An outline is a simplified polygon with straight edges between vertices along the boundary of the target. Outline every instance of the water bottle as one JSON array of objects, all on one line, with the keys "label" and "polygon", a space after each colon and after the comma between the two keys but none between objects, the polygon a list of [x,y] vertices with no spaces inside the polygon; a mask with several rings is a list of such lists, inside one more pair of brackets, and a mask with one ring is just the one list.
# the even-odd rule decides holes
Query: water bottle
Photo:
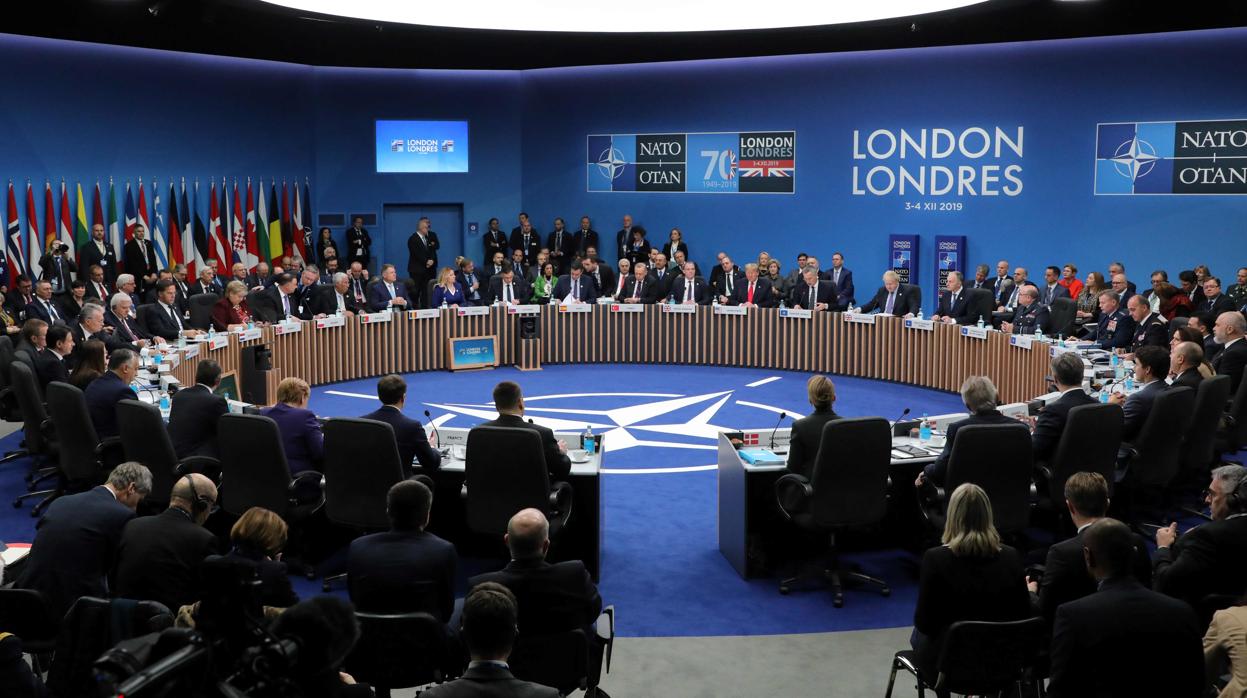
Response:
[{"label": "water bottle", "polygon": [[211,342],[215,337],[215,330],[214,326],[211,326],[208,332],[208,338]]},{"label": "water bottle", "polygon": [[1103,404],[1107,404],[1109,400],[1109,390],[1104,389],[1100,391],[1099,396],[1100,402]]},{"label": "water bottle", "polygon": [[169,394],[163,390],[159,394],[159,408],[162,414],[167,417],[171,408]]},{"label": "water bottle", "polygon": [[1134,391],[1134,382],[1133,375],[1127,375],[1125,382],[1125,388],[1127,392]]},{"label": "water bottle", "polygon": [[177,346],[180,348],[184,348],[186,345],[186,338],[183,334],[179,333],[177,341]]},{"label": "water bottle", "polygon": [[918,320],[922,320],[924,319],[924,315],[923,311],[920,307],[916,315],[916,319]]},{"label": "water bottle", "polygon": [[1044,341],[1044,335],[1041,327],[1036,326],[1035,335],[1035,339],[1039,341]]},{"label": "water bottle", "polygon": [[982,316],[980,315],[977,320],[976,325],[977,329],[982,329],[984,328],[984,324]]},{"label": "water bottle", "polygon": [[1110,364],[1114,371],[1114,379],[1118,381],[1122,380],[1125,376],[1125,367],[1116,353],[1112,353],[1110,360]]},{"label": "water bottle", "polygon": [[[247,328],[248,330],[252,330],[255,328],[254,321],[249,320],[247,324]],[[289,319],[288,317],[287,320]]]},{"label": "water bottle", "polygon": [[338,307],[335,312],[336,317],[340,317],[343,315],[343,311],[342,307]]},{"label": "water bottle", "polygon": [[926,442],[931,439],[932,433],[931,424],[925,412],[919,426],[919,441]]},{"label": "water bottle", "polygon": [[440,308],[445,311],[448,307],[448,305],[445,298],[443,298],[442,301]]},{"label": "water bottle", "polygon": [[781,298],[779,305],[780,310],[781,309],[786,309],[786,304],[785,300]]},{"label": "water bottle", "polygon": [[585,430],[581,435],[581,448],[586,451],[587,454],[592,454],[594,450],[594,435],[590,426],[586,426]]},{"label": "water bottle", "polygon": [[714,294],[712,301],[712,305],[716,307],[719,305],[718,297],[717,293],[715,296]]}]

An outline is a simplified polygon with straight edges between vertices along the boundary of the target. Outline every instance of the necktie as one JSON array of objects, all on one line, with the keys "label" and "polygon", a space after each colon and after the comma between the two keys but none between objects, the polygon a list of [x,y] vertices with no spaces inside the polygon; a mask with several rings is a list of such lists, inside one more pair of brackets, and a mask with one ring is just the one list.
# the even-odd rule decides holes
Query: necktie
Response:
[{"label": "necktie", "polygon": [[837,284],[838,286],[838,279],[840,270],[838,269],[834,269],[833,272],[833,282]]},{"label": "necktie", "polygon": [[510,283],[506,283],[504,291],[504,303],[510,303],[512,299],[512,287]]},{"label": "necktie", "polygon": [[396,298],[396,295],[394,286],[392,283],[386,282],[387,291],[388,291],[392,299]]},{"label": "necktie", "polygon": [[572,286],[572,295],[574,299],[579,299],[579,294],[578,289],[579,287],[578,280],[574,280]]},{"label": "necktie", "polygon": [[54,321],[59,320],[59,317],[53,305],[49,302],[45,301],[45,306],[50,317]]},{"label": "necktie", "polygon": [[337,303],[337,309],[339,313],[345,313],[345,299],[343,295],[338,293],[335,290],[335,296]]},{"label": "necktie", "polygon": [[755,284],[754,282],[750,282],[748,290],[747,298],[747,302],[751,304],[753,303],[754,292]]},{"label": "necktie", "polygon": [[126,320],[125,316],[121,316],[120,320],[124,330],[129,338],[133,339],[136,337],[130,329]]},{"label": "necktie", "polygon": [[362,301],[363,297],[362,291],[362,287],[361,283],[359,279],[353,279],[353,283],[355,290],[355,294],[357,301]]},{"label": "necktie", "polygon": [[642,297],[643,290],[644,284],[644,279],[637,282],[634,291],[634,296],[639,299]]},{"label": "necktie", "polygon": [[685,289],[685,300],[689,302],[693,302],[693,282],[686,278]]},{"label": "necktie", "polygon": [[895,292],[890,292],[886,303],[884,312],[887,314],[893,314],[894,308],[895,296]]},{"label": "necktie", "polygon": [[730,272],[725,274],[726,278],[726,295],[731,295],[733,288],[733,280],[732,276]]},{"label": "necktie", "polygon": [[290,314],[290,305],[289,296],[283,293],[282,296],[284,313],[287,318]]},{"label": "necktie", "polygon": [[950,313],[955,306],[958,300],[959,292],[952,294],[950,301]]},{"label": "necktie", "polygon": [[1011,308],[1015,306],[1018,295],[1019,287],[1015,286],[1014,290],[1010,297],[1008,305]]},{"label": "necktie", "polygon": [[809,288],[809,298],[808,309],[813,309],[816,304],[816,287],[812,285]]},{"label": "necktie", "polygon": [[177,315],[173,310],[172,306],[165,306],[168,314],[180,331],[182,330],[182,325],[180,319]]},{"label": "necktie", "polygon": [[556,238],[555,245],[556,251],[561,249],[561,231],[556,234]]}]

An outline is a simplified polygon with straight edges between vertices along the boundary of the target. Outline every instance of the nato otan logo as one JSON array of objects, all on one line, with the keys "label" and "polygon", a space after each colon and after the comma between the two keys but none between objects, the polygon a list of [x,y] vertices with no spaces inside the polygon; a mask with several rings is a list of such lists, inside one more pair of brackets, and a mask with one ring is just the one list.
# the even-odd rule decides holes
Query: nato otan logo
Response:
[{"label": "nato otan logo", "polygon": [[1095,195],[1247,195],[1247,120],[1102,123],[1097,125]]},{"label": "nato otan logo", "polygon": [[399,153],[404,152],[404,140],[400,138],[392,139],[390,144],[391,152],[397,152]]},{"label": "nato otan logo", "polygon": [[454,153],[455,144],[454,140],[450,139],[446,139],[441,142],[441,151],[445,153]]}]

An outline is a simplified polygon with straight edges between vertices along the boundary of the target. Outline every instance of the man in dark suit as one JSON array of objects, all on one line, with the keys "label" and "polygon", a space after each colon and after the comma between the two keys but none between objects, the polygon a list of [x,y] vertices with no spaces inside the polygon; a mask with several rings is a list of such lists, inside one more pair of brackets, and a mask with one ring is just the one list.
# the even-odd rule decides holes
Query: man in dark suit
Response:
[{"label": "man in dark suit", "polygon": [[103,269],[97,265],[88,266],[85,297],[89,299],[93,298],[102,302],[107,300],[110,295],[109,290],[109,286]]},{"label": "man in dark suit", "polygon": [[1030,285],[1021,285],[1017,294],[1017,304],[1013,312],[1011,321],[1001,322],[1001,330],[1006,333],[1026,335],[1034,334],[1046,326],[1049,318],[1049,309],[1038,302],[1038,289]]},{"label": "man in dark suit", "polygon": [[685,262],[680,275],[673,280],[669,295],[676,303],[685,304],[710,305],[712,301],[712,292],[708,284],[700,277],[695,275],[695,265],[690,262]]},{"label": "man in dark suit", "polygon": [[859,310],[863,313],[877,312],[902,317],[911,316],[919,312],[921,308],[921,291],[916,285],[901,283],[899,275],[891,269],[883,273],[883,284],[872,299]]},{"label": "man in dark suit", "polygon": [[[349,546],[347,565],[350,598],[360,611],[376,613],[427,612],[445,624],[453,613],[457,557],[455,546],[425,530],[429,520],[433,496],[426,484],[416,480],[405,480],[391,486],[386,496],[386,510],[391,530],[356,538]],[[422,593],[412,593],[413,586],[428,586]]]},{"label": "man in dark suit", "polygon": [[416,231],[408,238],[407,247],[409,255],[408,266],[408,274],[415,286],[411,299],[413,308],[423,308],[428,281],[436,275],[437,269],[439,243],[435,235],[430,229],[429,219],[422,217],[418,222]]},{"label": "man in dark suit", "polygon": [[968,298],[969,295],[963,285],[962,274],[956,271],[950,271],[947,276],[947,290],[940,294],[936,312],[932,319],[951,324],[969,325],[975,323],[978,317]]},{"label": "man in dark suit", "polygon": [[549,261],[553,263],[556,274],[566,273],[569,261],[575,253],[575,241],[572,233],[566,230],[564,220],[557,216],[554,220],[554,229],[548,236],[546,247],[549,251]]},{"label": "man in dark suit", "polygon": [[584,303],[593,303],[596,299],[595,282],[590,278],[585,276],[581,262],[577,260],[571,262],[569,273],[560,277],[554,288],[551,298],[552,302],[561,303],[570,296],[577,302]]},{"label": "man in dark suit", "polygon": [[616,278],[613,270],[607,265],[603,265],[597,257],[586,256],[580,260],[585,275],[593,280],[595,284],[595,298],[610,294],[616,286]]},{"label": "man in dark suit", "polygon": [[135,516],[135,509],[152,488],[152,476],[147,468],[135,462],[126,462],[115,467],[109,475],[106,483],[81,493],[63,496],[51,503],[37,525],[33,544],[16,583],[16,587],[41,591],[47,598],[54,618],[61,618],[77,598],[84,596],[109,598],[107,575],[114,565],[124,526]]},{"label": "man in dark suit", "polygon": [[47,332],[49,327],[47,323],[34,317],[23,322],[14,350],[15,354],[22,355],[29,359],[29,363],[31,367],[35,366],[39,353],[45,349]]},{"label": "man in dark suit", "polygon": [[556,440],[550,428],[529,422],[524,420],[524,404],[520,385],[510,381],[504,381],[497,384],[493,391],[493,399],[499,415],[497,419],[485,422],[480,425],[530,429],[538,433],[542,443],[546,464],[551,480],[565,480],[570,473],[571,463],[567,455],[566,444],[561,440]]},{"label": "man in dark suit", "polygon": [[789,304],[792,308],[822,311],[829,309],[834,301],[834,292],[830,282],[820,280],[818,270],[813,267],[807,266],[802,273],[802,281],[794,285],[789,296]]},{"label": "man in dark suit", "polygon": [[994,291],[993,284],[993,280],[989,278],[990,269],[986,263],[977,265],[974,278],[966,285],[971,289],[985,289],[992,292],[994,296],[998,295]]},{"label": "man in dark suit", "polygon": [[502,252],[505,256],[509,247],[509,243],[507,234],[499,229],[499,220],[496,218],[490,218],[487,224],[487,229],[483,235],[483,256],[481,257],[483,264],[487,264],[493,259],[495,252]]},{"label": "man in dark suit", "polygon": [[85,392],[86,405],[97,434],[100,439],[118,435],[119,431],[116,415],[116,406],[121,400],[137,399],[137,395],[129,386],[134,379],[139,367],[139,358],[136,353],[126,349],[115,349],[108,356],[108,371],[101,377],[91,382]]},{"label": "man in dark suit", "polygon": [[58,324],[66,324],[66,321],[54,302],[51,283],[45,280],[41,280],[35,284],[35,299],[25,308],[25,316],[26,320],[35,319],[41,320],[49,325]]},{"label": "man in dark suit", "polygon": [[745,279],[738,285],[734,289],[733,295],[729,298],[729,305],[738,305],[764,307],[770,307],[774,305],[771,280],[759,277],[758,264],[748,262],[745,266]]},{"label": "man in dark suit", "polygon": [[487,284],[488,278],[477,269],[473,260],[465,258],[455,272],[456,282],[462,285],[465,299],[465,305],[474,306],[484,305],[487,292]]},{"label": "man in dark suit", "polygon": [[622,259],[627,258],[630,244],[633,237],[632,229],[633,227],[633,217],[629,214],[625,214],[622,218],[622,228],[616,234],[616,238],[615,251],[618,259]]},{"label": "man in dark suit", "polygon": [[263,288],[268,282],[270,275],[269,265],[265,262],[257,262],[254,271],[246,275],[243,281],[249,291],[258,288]]},{"label": "man in dark suit", "polygon": [[1168,347],[1168,324],[1160,314],[1152,312],[1148,303],[1140,294],[1134,294],[1127,303],[1128,312],[1135,323],[1135,327],[1130,346],[1130,353],[1136,353],[1142,346],[1152,346],[1164,348]]},{"label": "man in dark suit", "polygon": [[587,216],[582,216],[580,220],[580,229],[575,233],[574,240],[574,244],[575,254],[582,257],[588,256],[589,248],[593,248],[595,251],[600,250],[599,235],[591,226],[591,219]]},{"label": "man in dark suit", "polygon": [[58,325],[48,328],[46,338],[46,349],[38,353],[35,359],[35,370],[41,388],[45,389],[51,381],[69,382],[69,376],[66,358],[71,355],[74,347],[74,339],[70,328],[64,325]]},{"label": "man in dark suit", "polygon": [[1046,463],[1055,451],[1065,427],[1069,412],[1075,407],[1097,403],[1082,388],[1084,373],[1084,367],[1081,359],[1075,353],[1064,353],[1053,358],[1050,364],[1054,383],[1061,396],[1045,405],[1036,417],[1032,439],[1034,459],[1035,463]]},{"label": "man in dark suit", "polygon": [[42,256],[39,263],[41,271],[40,279],[51,282],[54,294],[59,295],[69,292],[72,275],[77,274],[77,266],[65,253],[69,251],[69,246],[56,240],[48,252]]},{"label": "man in dark suit", "polygon": [[28,276],[21,274],[17,278],[13,285],[16,289],[11,288],[6,294],[4,302],[9,309],[9,313],[15,321],[19,323],[23,320],[26,307],[35,300],[32,282]]},{"label": "man in dark suit", "polygon": [[198,278],[194,283],[190,285],[188,292],[188,297],[208,293],[219,294],[215,281],[215,273],[211,267],[205,265],[199,272]]},{"label": "man in dark suit", "polygon": [[1120,306],[1117,294],[1111,290],[1106,290],[1100,293],[1098,301],[1101,312],[1095,333],[1091,338],[1098,348],[1110,351],[1128,348],[1132,341],[1135,329],[1135,323],[1132,317]]},{"label": "man in dark suit", "polygon": [[390,264],[383,264],[381,272],[381,280],[373,284],[369,290],[368,308],[370,312],[378,312],[390,308],[400,311],[415,308],[410,299],[405,284],[398,282],[395,267]]},{"label": "man in dark suit", "polygon": [[[1051,676],[1048,692],[1054,698],[1068,698],[1072,696],[1200,696],[1204,694],[1204,667],[1201,643],[1202,630],[1190,606],[1147,589],[1132,576],[1136,541],[1128,526],[1114,519],[1103,519],[1089,526],[1082,534],[1086,567],[1098,584],[1098,592],[1058,607],[1051,642]],[[1152,656],[1159,665],[1153,670],[1140,670],[1139,658]]]},{"label": "man in dark suit", "polygon": [[601,611],[602,599],[584,564],[578,560],[550,563],[545,560],[549,547],[549,524],[544,514],[537,509],[529,508],[516,513],[509,521],[505,538],[512,560],[500,571],[476,576],[469,580],[469,589],[487,581],[503,585],[515,595],[518,608],[517,628],[523,636],[545,635],[583,629],[589,640],[588,650],[590,657],[589,686],[596,687],[603,647],[592,627]]},{"label": "man in dark suit", "polygon": [[155,283],[158,269],[158,263],[154,246],[146,238],[146,229],[140,224],[134,227],[133,238],[125,244],[124,249],[125,270],[136,277],[140,294]]},{"label": "man in dark suit", "polygon": [[1000,413],[996,408],[998,404],[998,392],[991,380],[983,376],[972,376],[963,383],[960,391],[963,402],[970,413],[969,417],[949,424],[946,430],[946,441],[943,449],[935,461],[925,467],[914,484],[922,488],[928,481],[936,486],[943,486],[946,478],[949,458],[953,449],[957,433],[961,427],[981,424],[992,425],[1014,425],[1020,429],[1026,429],[1025,425]]},{"label": "man in dark suit", "polygon": [[203,526],[216,506],[217,488],[206,475],[195,473],[179,478],[171,490],[169,507],[159,515],[136,518],[125,525],[118,551],[118,559],[115,573],[116,593],[121,598],[156,601],[172,609],[200,600],[203,590],[198,582],[198,568],[205,558],[217,552],[216,537]]},{"label": "man in dark suit", "polygon": [[1204,354],[1201,346],[1194,342],[1181,342],[1171,350],[1170,374],[1173,378],[1171,387],[1188,387],[1196,391],[1204,378],[1199,370],[1203,360]]},{"label": "man in dark suit", "polygon": [[1009,274],[1009,265],[1007,260],[1000,260],[996,266],[996,276],[989,280],[991,285],[998,309],[1006,306],[1008,300],[1011,296],[1015,283]]},{"label": "man in dark suit", "polygon": [[1209,506],[1212,521],[1195,527],[1178,538],[1176,523],[1158,530],[1156,534],[1157,549],[1153,564],[1154,588],[1159,592],[1184,600],[1193,605],[1199,604],[1203,598],[1211,594],[1230,595],[1238,599],[1247,585],[1247,470],[1237,465],[1224,465],[1213,470],[1205,501]]},{"label": "man in dark suit", "polygon": [[119,273],[117,267],[118,262],[115,250],[105,239],[105,225],[96,222],[92,227],[90,240],[83,244],[79,251],[79,258],[81,266],[88,269],[94,265],[100,266],[104,274],[104,283],[111,287]]},{"label": "man in dark suit", "polygon": [[1146,346],[1139,349],[1134,356],[1134,381],[1141,388],[1127,398],[1124,393],[1113,393],[1110,397],[1110,402],[1123,406],[1124,418],[1122,432],[1122,442],[1129,443],[1136,437],[1146,421],[1156,397],[1170,387],[1163,379],[1169,374],[1170,359],[1168,352],[1160,347]]},{"label": "man in dark suit", "polygon": [[166,279],[157,282],[154,288],[156,298],[154,303],[150,304],[145,312],[147,325],[153,337],[158,337],[167,342],[174,342],[181,336],[193,337],[199,335],[202,331],[186,327],[176,306],[176,287],[172,280]]},{"label": "man in dark suit", "polygon": [[649,275],[654,282],[656,287],[655,296],[658,301],[664,300],[668,297],[672,283],[678,274],[670,269],[666,255],[657,251],[654,255],[654,263],[649,271]]},{"label": "man in dark suit", "polygon": [[504,586],[494,583],[484,583],[470,590],[464,602],[460,630],[469,650],[471,661],[460,678],[428,689],[421,694],[427,698],[558,698],[559,693],[557,689],[519,680],[513,676],[507,663],[517,632],[518,611],[515,595]]},{"label": "man in dark suit", "polygon": [[839,251],[832,254],[832,267],[824,273],[825,277],[832,284],[834,300],[834,306],[833,310],[842,311],[853,305],[855,301],[855,290],[851,271],[843,266],[843,256]]},{"label": "man in dark suit", "polygon": [[313,318],[334,315],[340,311],[345,316],[350,317],[360,311],[355,298],[351,293],[349,275],[339,272],[334,275],[332,286],[319,286],[315,288],[310,304],[305,304]]},{"label": "man in dark suit", "polygon": [[1213,334],[1216,344],[1222,347],[1212,361],[1213,369],[1220,375],[1227,375],[1231,377],[1231,395],[1236,394],[1239,384],[1242,379],[1244,367],[1247,363],[1247,341],[1243,341],[1247,325],[1247,320],[1241,313],[1231,312],[1219,315],[1214,323]]},{"label": "man in dark suit", "polygon": [[632,265],[633,276],[625,281],[624,288],[620,295],[620,302],[628,303],[652,304],[660,300],[658,286],[649,275],[646,263],[640,262]]},{"label": "man in dark suit", "polygon": [[116,339],[140,348],[153,344],[163,343],[164,339],[156,340],[139,326],[131,316],[132,306],[132,300],[126,295],[119,293],[114,295],[110,302],[110,308],[105,314],[105,324],[114,329],[113,335]]},{"label": "man in dark suit", "polygon": [[[1042,577],[1038,581],[1028,578],[1028,586],[1032,594],[1032,603],[1049,626],[1054,622],[1058,606],[1090,595],[1096,592],[1096,581],[1087,570],[1083,553],[1083,534],[1088,527],[1106,516],[1109,503],[1107,482],[1100,473],[1076,472],[1068,478],[1064,486],[1065,503],[1077,532],[1075,536],[1054,544],[1048,549]],[[1146,541],[1136,535],[1131,571],[1135,579],[1145,587],[1151,587],[1152,571]]]},{"label": "man in dark suit", "polygon": [[508,264],[501,273],[490,278],[489,285],[489,302],[518,305],[526,304],[531,296],[531,290],[527,281],[514,271],[513,267]]},{"label": "man in dark suit", "polygon": [[347,229],[345,235],[347,243],[347,263],[359,262],[364,269],[368,268],[371,258],[371,247],[372,241],[369,233],[363,226],[363,218],[358,216],[353,218],[352,227]]},{"label": "man in dark suit", "polygon": [[1036,298],[1038,298],[1038,290],[1034,283],[1028,280],[1028,270],[1022,267],[1019,267],[1015,269],[1011,285],[1007,286],[1007,291],[1002,294],[999,298],[997,310],[1012,311],[1019,301],[1020,291],[1023,287],[1029,286],[1036,289]]},{"label": "man in dark suit", "polygon": [[284,320],[295,313],[297,309],[297,299],[295,295],[297,288],[297,282],[292,274],[282,273],[277,276],[272,284],[252,296],[256,301],[249,303],[249,309],[256,318],[265,322],[274,323]]},{"label": "man in dark suit", "polygon": [[71,330],[74,338],[74,352],[70,358],[70,366],[71,370],[77,367],[81,351],[86,341],[93,339],[104,343],[108,352],[114,352],[120,349],[126,349],[137,355],[138,348],[115,337],[115,333],[104,332],[104,309],[93,302],[85,306],[75,325]]},{"label": "man in dark suit", "polygon": [[407,417],[403,412],[407,390],[407,384],[401,376],[390,374],[381,378],[377,385],[377,395],[383,406],[373,412],[363,415],[364,419],[377,420],[391,425],[396,441],[405,478],[410,477],[414,460],[418,460],[420,466],[426,472],[437,470],[441,463],[441,454],[430,446],[424,427],[420,421]]},{"label": "man in dark suit", "polygon": [[1220,278],[1215,277],[1209,277],[1203,283],[1204,298],[1195,309],[1195,312],[1218,316],[1222,313],[1236,310],[1236,306],[1230,297],[1222,293]]},{"label": "man in dark suit", "polygon": [[196,367],[195,385],[180,389],[173,395],[168,423],[168,430],[175,451],[179,459],[191,456],[218,457],[217,426],[220,417],[228,412],[228,405],[225,398],[214,393],[221,382],[222,369],[214,359],[202,359]]},{"label": "man in dark suit", "polygon": [[513,260],[515,251],[520,251],[522,261],[525,268],[535,264],[541,247],[541,239],[540,234],[532,225],[526,213],[520,213],[519,218],[520,224],[513,229],[510,236],[509,245]]},{"label": "man in dark suit", "polygon": [[1039,302],[1046,307],[1051,305],[1053,301],[1059,298],[1070,298],[1068,289],[1060,284],[1061,270],[1055,266],[1048,266],[1045,270],[1045,285],[1039,290]]},{"label": "man in dark suit", "polygon": [[728,304],[737,286],[744,281],[744,274],[732,261],[727,255],[722,255],[710,281],[712,289],[720,304]]}]

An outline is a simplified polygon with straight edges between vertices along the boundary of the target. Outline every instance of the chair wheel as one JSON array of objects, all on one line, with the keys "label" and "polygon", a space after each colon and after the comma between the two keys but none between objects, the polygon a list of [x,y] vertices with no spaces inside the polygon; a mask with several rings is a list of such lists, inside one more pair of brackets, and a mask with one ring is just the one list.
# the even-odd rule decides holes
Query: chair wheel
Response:
[{"label": "chair wheel", "polygon": [[790,592],[790,588],[787,586],[783,586],[783,585],[779,587],[779,593],[782,595],[788,595]]}]

